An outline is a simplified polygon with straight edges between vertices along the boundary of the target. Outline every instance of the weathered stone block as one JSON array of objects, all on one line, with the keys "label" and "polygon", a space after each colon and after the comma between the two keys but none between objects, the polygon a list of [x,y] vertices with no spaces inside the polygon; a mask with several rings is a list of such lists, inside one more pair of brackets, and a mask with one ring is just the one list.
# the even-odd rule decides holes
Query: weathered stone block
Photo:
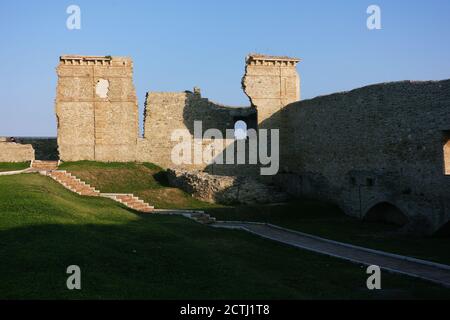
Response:
[{"label": "weathered stone block", "polygon": [[23,162],[30,161],[35,159],[35,153],[33,148],[31,144],[22,144],[11,142],[7,142],[7,139],[1,139],[4,141],[0,141],[0,162]]}]

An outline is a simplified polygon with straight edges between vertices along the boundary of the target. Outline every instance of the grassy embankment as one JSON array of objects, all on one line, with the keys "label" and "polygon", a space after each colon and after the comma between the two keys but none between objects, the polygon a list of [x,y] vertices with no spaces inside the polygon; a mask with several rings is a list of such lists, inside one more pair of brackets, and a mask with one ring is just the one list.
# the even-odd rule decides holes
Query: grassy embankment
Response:
[{"label": "grassy embankment", "polygon": [[159,167],[150,163],[105,163],[84,161],[79,162],[63,163],[59,169],[68,171],[83,180],[94,186],[102,192],[109,193],[133,193],[154,206],[158,208],[168,208],[195,209],[217,207],[216,205],[211,204],[197,200],[181,190],[168,186],[165,180],[165,176],[163,170]]},{"label": "grassy embankment", "polygon": [[25,169],[29,167],[30,166],[30,162],[20,162],[14,163],[0,162],[0,172],[12,171],[16,171]]},{"label": "grassy embankment", "polygon": [[[426,282],[402,276],[383,273],[382,283],[383,291],[367,291],[365,269],[357,265],[264,240],[244,232],[211,228],[177,216],[139,215],[118,205],[109,199],[77,196],[49,178],[34,173],[0,177],[0,298],[37,298],[41,299],[60,298],[92,298],[96,299],[117,298],[181,298],[230,299],[247,298],[251,299],[338,298],[450,298],[450,290]],[[81,290],[70,291],[66,287],[68,265],[78,265],[81,269]]]},{"label": "grassy embankment", "polygon": [[205,210],[220,220],[238,220],[268,222],[296,230],[336,240],[399,254],[407,255],[443,263],[450,265],[450,238],[418,237],[405,236],[398,233],[395,227],[383,224],[366,222],[347,216],[335,206],[317,201],[304,199],[296,200],[286,204],[272,205],[238,206],[234,207],[214,205],[197,200],[179,189],[168,187],[164,177],[164,170],[152,164],[120,163],[100,163],[84,161],[64,164],[60,167],[69,171],[100,189],[103,192],[133,192],[158,208],[180,208],[201,209]]}]

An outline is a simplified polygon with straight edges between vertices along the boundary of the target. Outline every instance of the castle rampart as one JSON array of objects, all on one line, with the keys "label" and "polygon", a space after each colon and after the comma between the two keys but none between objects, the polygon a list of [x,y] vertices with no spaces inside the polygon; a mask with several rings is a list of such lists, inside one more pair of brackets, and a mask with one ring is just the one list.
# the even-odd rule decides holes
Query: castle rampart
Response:
[{"label": "castle rampart", "polygon": [[431,82],[415,82],[407,81],[373,85],[351,91],[319,97],[290,104],[276,115],[282,121],[280,155],[282,172],[278,181],[294,194],[330,200],[340,205],[346,213],[363,219],[375,206],[385,203],[394,206],[406,216],[407,221],[415,223],[411,227],[425,232],[436,230],[450,219],[450,177],[445,171],[445,164],[449,162],[447,149],[449,138],[450,123],[448,118],[450,102],[450,80]]},{"label": "castle rampart", "polygon": [[[56,103],[58,122],[58,143],[61,160],[136,161],[152,162],[163,167],[188,170],[202,170],[219,175],[259,175],[259,165],[207,163],[189,163],[175,164],[171,156],[177,142],[171,138],[176,129],[185,129],[192,146],[199,142],[205,148],[221,155],[235,149],[237,140],[226,136],[226,129],[233,129],[237,120],[244,120],[251,129],[280,129],[280,173],[272,179],[292,194],[329,200],[339,205],[346,213],[361,218],[374,218],[405,225],[415,232],[433,232],[446,224],[450,217],[450,200],[447,190],[450,190],[450,124],[448,120],[450,101],[450,80],[434,82],[400,82],[374,85],[346,92],[300,101],[300,79],[295,67],[300,59],[258,55],[249,55],[246,60],[246,71],[242,81],[243,88],[250,100],[252,107],[242,108],[226,107],[202,97],[199,90],[174,93],[149,92],[146,96],[144,137],[138,137],[137,101],[132,81],[132,62],[129,58],[63,56],[58,67],[58,87]],[[201,140],[202,134],[212,127],[222,133],[222,145],[218,150],[214,136]],[[194,137],[196,120],[203,122],[199,138]]]}]

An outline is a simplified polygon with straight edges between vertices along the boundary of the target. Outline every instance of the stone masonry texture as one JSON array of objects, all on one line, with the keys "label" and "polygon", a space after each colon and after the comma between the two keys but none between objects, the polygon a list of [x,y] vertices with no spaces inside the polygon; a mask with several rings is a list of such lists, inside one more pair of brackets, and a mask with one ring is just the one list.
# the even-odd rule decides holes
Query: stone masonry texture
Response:
[{"label": "stone masonry texture", "polygon": [[57,141],[56,137],[14,137],[17,143],[26,144],[31,144],[35,152],[35,159],[40,160],[51,160],[55,161],[59,159],[58,152],[58,148]]},{"label": "stone masonry texture", "polygon": [[[148,92],[146,98],[143,138],[138,135],[137,102],[132,80],[132,62],[130,58],[75,56],[62,56],[58,68],[58,85],[56,103],[58,126],[58,145],[61,160],[133,161],[152,162],[166,168],[172,168],[183,171],[204,171],[214,176],[254,176],[260,178],[258,165],[232,164],[173,164],[171,157],[172,148],[179,142],[170,140],[174,129],[186,129],[192,143],[198,142],[194,135],[194,120],[202,121],[202,133],[211,128],[216,128],[225,135],[225,129],[232,129],[237,120],[244,120],[251,129],[280,129],[280,170],[276,176],[262,179],[274,183],[292,195],[318,198],[336,203],[348,214],[362,219],[374,215],[381,206],[391,206],[385,212],[385,219],[394,222],[406,222],[405,229],[420,233],[432,233],[448,223],[450,216],[450,112],[450,80],[430,82],[401,82],[377,84],[345,92],[300,101],[300,78],[295,67],[300,59],[252,54],[246,58],[242,87],[251,102],[247,108],[230,108],[203,98],[198,88],[183,92]],[[216,159],[235,147],[237,142],[234,138],[223,140],[221,148],[214,145],[217,139],[209,138],[199,142],[215,152]]]},{"label": "stone masonry texture", "polygon": [[450,128],[450,80],[431,82],[414,82],[408,81],[373,85],[351,91],[324,96],[287,105],[275,116],[282,120],[280,155],[282,172],[275,179],[293,194],[327,199],[339,204],[346,213],[362,218],[377,204],[388,203],[394,206],[407,216],[413,231],[432,232],[450,220],[450,175],[445,174],[444,165],[446,161],[445,148]]},{"label": "stone masonry texture", "polygon": [[283,57],[262,55],[258,54],[252,54],[246,57],[246,68],[244,77],[242,79],[242,86],[245,93],[249,98],[253,106],[257,109],[258,115],[258,122],[259,128],[277,128],[283,125],[275,121],[273,116],[285,106],[290,103],[300,100],[300,78],[295,66],[300,60],[296,58]]},{"label": "stone masonry texture", "polygon": [[268,203],[285,202],[289,197],[286,193],[282,192],[275,187],[264,184],[254,177],[220,176],[198,171],[183,171],[168,169],[168,180],[171,185],[182,189],[191,194],[195,197],[202,200],[213,203],[230,204],[247,204]]},{"label": "stone masonry texture", "polygon": [[[138,140],[137,160],[155,163],[163,167],[190,170],[205,170],[211,173],[250,175],[256,174],[257,166],[245,165],[229,165],[197,163],[175,165],[170,157],[173,148],[179,141],[172,141],[172,132],[177,129],[186,131],[191,144],[191,152],[193,156],[195,143],[200,143],[204,149],[214,146],[214,154],[221,157],[225,158],[223,153],[230,145],[235,144],[235,139],[226,139],[226,129],[234,129],[234,124],[237,119],[251,119],[255,115],[256,109],[249,107],[238,108],[226,106],[215,103],[206,98],[202,98],[199,92],[195,93],[188,91],[179,93],[156,92],[147,92],[144,119],[144,137]],[[202,121],[202,135],[209,129],[218,129],[224,139],[218,139],[219,145],[214,144],[212,139],[205,139],[201,140],[194,137],[194,121]]]},{"label": "stone masonry texture", "polygon": [[8,142],[7,138],[0,138],[0,162],[24,162],[31,161],[35,159],[35,152],[31,144],[23,144],[12,142]]},{"label": "stone masonry texture", "polygon": [[105,161],[134,161],[136,157],[136,149],[138,134],[138,104],[132,79],[133,65],[131,59],[118,57],[82,56],[62,56],[57,70],[58,80],[56,103],[56,111],[58,126],[58,145],[60,159],[64,161],[90,160]]}]

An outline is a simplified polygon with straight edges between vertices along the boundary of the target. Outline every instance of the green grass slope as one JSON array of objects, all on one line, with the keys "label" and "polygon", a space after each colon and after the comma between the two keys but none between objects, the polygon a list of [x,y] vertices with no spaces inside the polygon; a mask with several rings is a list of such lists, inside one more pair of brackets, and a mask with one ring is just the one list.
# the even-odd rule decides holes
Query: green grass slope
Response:
[{"label": "green grass slope", "polygon": [[[280,299],[309,298],[450,298],[450,290],[429,283],[401,276],[382,273],[382,291],[370,291],[366,289],[366,269],[357,265],[264,240],[244,232],[209,228],[181,217],[152,215],[137,215],[107,199],[82,197],[70,192],[49,178],[34,173],[0,177],[0,299],[23,298],[43,299],[64,298],[78,299],[83,298],[105,299],[138,298],[172,299],[179,298],[231,299],[246,298],[260,299],[269,298]],[[70,265],[78,265],[81,269],[81,290],[70,291],[66,287],[66,268]]]},{"label": "green grass slope", "polygon": [[22,170],[27,168],[30,166],[30,162],[20,162],[14,163],[4,162],[0,162],[0,172],[13,171]]},{"label": "green grass slope", "polygon": [[420,237],[406,236],[398,233],[395,227],[383,224],[363,221],[346,215],[337,207],[320,201],[304,199],[296,200],[286,204],[245,206],[222,206],[206,203],[195,199],[179,189],[168,187],[164,179],[163,169],[148,163],[104,163],[85,161],[80,162],[65,163],[59,168],[67,170],[98,188],[103,192],[129,192],[137,195],[159,208],[186,208],[206,210],[210,214],[220,220],[237,220],[267,222],[334,240],[346,242],[371,248],[443,263],[450,265],[450,238]]},{"label": "green grass slope", "polygon": [[155,165],[148,163],[106,163],[87,161],[80,161],[78,162],[63,163],[58,169],[66,170],[105,193],[133,193],[157,208],[200,209],[218,207],[218,206],[197,200],[188,194],[177,188],[170,187],[165,183],[164,178],[163,169]]}]

